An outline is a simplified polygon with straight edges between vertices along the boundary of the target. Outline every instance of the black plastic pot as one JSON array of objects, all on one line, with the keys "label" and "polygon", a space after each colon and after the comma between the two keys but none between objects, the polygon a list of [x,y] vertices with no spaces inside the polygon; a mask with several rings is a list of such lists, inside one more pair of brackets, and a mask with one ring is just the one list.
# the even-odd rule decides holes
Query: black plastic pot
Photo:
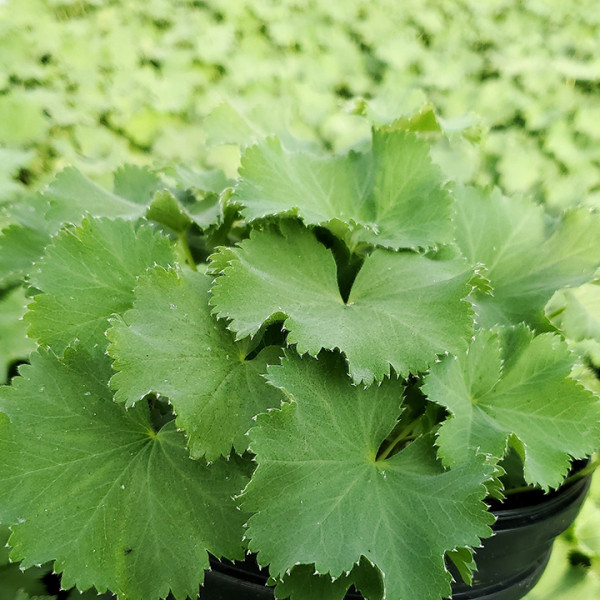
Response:
[{"label": "black plastic pot", "polygon": [[476,550],[477,569],[472,587],[465,585],[456,574],[452,600],[519,600],[532,589],[540,578],[548,562],[555,538],[569,527],[576,517],[583,503],[592,479],[588,476],[546,496],[539,492],[529,492],[510,497],[502,505],[490,507],[498,519],[493,527],[495,536],[484,540],[482,548]]},{"label": "black plastic pot", "polygon": [[[483,541],[483,546],[475,551],[478,569],[471,587],[467,586],[449,565],[456,581],[453,585],[452,600],[518,600],[524,597],[535,585],[541,576],[549,559],[554,539],[568,528],[578,514],[590,485],[591,477],[587,476],[548,495],[544,495],[540,492],[528,492],[509,497],[507,501],[491,508],[497,517],[493,536]],[[248,557],[244,563],[234,563],[214,561],[210,572],[206,573],[205,584],[199,596],[200,600],[275,600],[272,588],[265,586],[267,572],[261,572],[252,557]],[[345,600],[361,600],[363,596],[351,590]]]}]

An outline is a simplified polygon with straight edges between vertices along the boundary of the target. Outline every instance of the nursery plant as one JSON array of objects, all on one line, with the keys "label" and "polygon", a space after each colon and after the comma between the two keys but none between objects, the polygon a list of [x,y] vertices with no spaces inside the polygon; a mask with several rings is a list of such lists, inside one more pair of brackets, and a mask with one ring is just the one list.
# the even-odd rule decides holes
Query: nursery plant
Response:
[{"label": "nursery plant", "polygon": [[134,166],[118,170],[110,193],[72,169],[63,170],[42,194],[22,199],[11,207],[11,224],[0,237],[1,278],[8,287],[24,280],[30,300],[24,320],[37,347],[12,381],[0,390],[0,522],[10,528],[10,558],[24,568],[51,562],[65,589],[109,591],[126,600],[197,597],[209,566],[255,554],[278,598],[340,600],[353,585],[367,600],[437,600],[451,595],[450,562],[470,582],[481,540],[492,535],[490,504],[525,489],[557,490],[574,478],[571,461],[591,456],[600,444],[600,404],[596,395],[570,376],[578,360],[544,310],[555,291],[588,283],[600,265],[600,215],[577,207],[553,217],[529,199],[452,183],[431,159],[422,117],[373,128],[371,138],[344,154],[328,154],[289,138],[264,138],[244,150],[237,180],[181,167],[160,175]]}]

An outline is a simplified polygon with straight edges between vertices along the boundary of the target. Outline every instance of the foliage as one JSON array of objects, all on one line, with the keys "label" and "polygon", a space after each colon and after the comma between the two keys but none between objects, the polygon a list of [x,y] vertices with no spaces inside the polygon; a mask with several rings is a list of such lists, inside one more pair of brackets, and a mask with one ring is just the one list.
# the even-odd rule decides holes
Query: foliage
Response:
[{"label": "foliage", "polygon": [[[14,290],[16,318],[25,294],[31,298],[24,318],[34,350],[9,385],[0,389],[0,522],[10,527],[10,557],[26,568],[50,563],[65,587],[114,593],[125,600],[195,596],[212,556],[237,560],[250,550],[266,568],[278,593],[299,600],[337,600],[353,585],[369,599],[439,599],[452,593],[446,563],[452,556],[468,579],[471,552],[490,531],[493,518],[483,500],[502,496],[503,470],[515,468],[532,487],[557,488],[566,478],[570,459],[587,457],[600,445],[600,402],[567,342],[593,338],[595,319],[577,319],[577,305],[561,309],[566,286],[588,286],[600,264],[600,214],[574,208],[554,217],[529,200],[504,197],[500,192],[448,183],[427,150],[446,139],[433,112],[427,108],[412,117],[373,128],[371,139],[341,153],[315,152],[297,139],[239,135],[242,169],[236,181],[213,171],[198,173],[183,167],[157,173],[133,165],[116,171],[111,193],[70,167],[42,192],[10,204],[6,213],[13,222],[0,237],[0,254],[7,257],[4,282]],[[571,288],[576,298],[584,298],[586,287]],[[510,450],[517,464],[503,460]]]},{"label": "foliage", "polygon": [[122,163],[179,162],[198,165],[234,165],[239,157],[236,148],[209,150],[204,143],[255,131],[241,116],[225,130],[199,121],[222,101],[235,98],[242,114],[254,118],[270,132],[293,129],[298,136],[341,149],[368,132],[368,122],[360,117],[363,97],[371,100],[367,113],[381,122],[418,108],[428,97],[453,127],[468,114],[480,114],[482,127],[489,130],[482,153],[475,152],[465,140],[449,140],[438,152],[446,159],[460,151],[459,167],[462,179],[497,184],[510,193],[527,191],[558,209],[575,203],[598,204],[598,158],[596,148],[600,136],[598,100],[600,65],[596,45],[600,23],[594,0],[580,1],[575,9],[561,1],[463,0],[446,5],[433,0],[399,3],[389,0],[332,2],[259,0],[250,4],[240,0],[192,1],[5,0],[0,6],[0,199],[13,195],[23,184],[42,180],[68,163],[97,178]]}]

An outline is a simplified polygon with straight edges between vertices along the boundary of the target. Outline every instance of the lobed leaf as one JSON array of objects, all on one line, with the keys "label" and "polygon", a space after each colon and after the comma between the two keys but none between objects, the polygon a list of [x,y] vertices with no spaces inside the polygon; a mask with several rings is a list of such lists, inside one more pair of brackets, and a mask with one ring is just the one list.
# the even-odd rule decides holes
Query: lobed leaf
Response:
[{"label": "lobed leaf", "polygon": [[483,264],[493,290],[492,295],[477,293],[473,295],[478,323],[483,327],[518,324],[523,321],[534,327],[548,327],[543,312],[544,306],[556,291],[567,286],[578,286],[591,279],[600,265],[600,215],[591,213],[586,209],[568,210],[553,228],[548,227],[543,208],[525,199],[504,197],[496,190],[491,194],[474,188],[460,187],[456,189],[456,242],[464,255],[472,265]]},{"label": "lobed leaf", "polygon": [[114,313],[120,313],[130,308],[133,300],[133,290],[138,276],[154,264],[169,265],[175,260],[169,239],[145,225],[136,225],[129,221],[102,219],[85,219],[80,227],[62,230],[54,239],[30,279],[32,284],[43,293],[36,296],[25,318],[30,324],[29,335],[37,339],[40,344],[51,346],[58,354],[75,339],[89,347],[106,345],[105,331],[108,327],[108,318]]},{"label": "lobed leaf", "polygon": [[[462,300],[469,294],[471,273],[460,260],[439,261],[412,253],[395,253],[379,249],[366,259],[354,282],[347,303],[343,300],[337,285],[336,266],[332,253],[319,243],[313,234],[296,223],[282,222],[280,232],[269,230],[254,233],[237,248],[225,250],[229,263],[213,287],[211,302],[218,317],[231,319],[230,326],[239,338],[255,335],[263,324],[282,319],[288,331],[288,343],[296,344],[298,352],[317,355],[321,349],[339,349],[347,356],[350,374],[355,381],[368,384],[389,374],[391,365],[402,376],[426,369],[439,353],[465,348],[472,331],[472,320],[469,304]],[[215,263],[222,266],[223,262],[217,256]]]},{"label": "lobed leaf", "polygon": [[208,298],[211,279],[204,273],[182,273],[157,267],[141,279],[136,289],[133,309],[115,321],[108,333],[110,354],[115,360],[113,367],[117,371],[110,383],[117,391],[114,399],[131,407],[151,392],[167,396],[178,416],[177,423],[187,433],[191,455],[204,456],[209,460],[231,453],[232,447],[241,455],[248,447],[247,431],[252,426],[255,415],[281,404],[282,394],[267,384],[262,376],[267,366],[278,362],[280,348],[266,347],[254,358],[248,361],[242,344],[236,344],[231,334],[211,316]]},{"label": "lobed leaf", "polygon": [[558,487],[567,473],[571,457],[583,458],[594,452],[600,443],[600,401],[569,377],[574,361],[565,342],[554,334],[543,334],[536,337],[526,327],[522,326],[514,330],[479,331],[467,351],[456,358],[448,357],[433,365],[422,389],[429,399],[447,408],[452,416],[442,424],[437,440],[440,458],[450,467],[459,464],[476,448],[498,459],[503,457],[509,443],[520,453],[524,461],[526,479],[528,483],[541,485],[545,489]]},{"label": "lobed leaf", "polygon": [[257,468],[241,499],[242,508],[254,512],[248,522],[249,549],[258,553],[259,564],[269,564],[270,573],[277,578],[298,563],[314,564],[316,572],[336,578],[349,571],[364,557],[383,573],[384,598],[436,600],[450,595],[450,576],[444,565],[444,553],[458,546],[478,546],[481,538],[490,535],[489,524],[494,521],[482,501],[486,493],[484,482],[491,477],[493,469],[485,464],[483,456],[474,456],[456,468],[446,472],[434,456],[430,435],[419,439],[385,460],[377,459],[379,446],[392,430],[401,411],[403,385],[392,379],[366,389],[354,387],[340,368],[341,356],[322,353],[317,360],[289,353],[280,366],[269,368],[269,381],[286,392],[292,401],[280,409],[258,417],[257,426],[250,431],[251,449],[256,455]]},{"label": "lobed leaf", "polygon": [[431,247],[452,241],[451,198],[443,187],[443,177],[440,170],[430,161],[428,144],[408,132],[374,129],[372,150],[364,155],[352,151],[346,156],[319,156],[303,151],[285,150],[277,138],[271,138],[247,150],[242,159],[241,178],[234,198],[243,206],[242,213],[249,222],[271,215],[292,215],[300,217],[307,225],[323,225],[338,230],[341,223],[355,244],[360,242],[393,249]]},{"label": "lobed leaf", "polygon": [[114,402],[108,387],[110,360],[102,354],[90,355],[82,349],[68,348],[62,360],[49,351],[37,351],[11,386],[0,390],[0,411],[9,417],[0,421],[0,521],[12,525],[11,558],[26,567],[54,560],[65,589],[75,585],[82,591],[93,586],[100,592],[110,590],[124,600],[163,598],[170,592],[179,600],[196,596],[208,564],[208,553],[233,559],[242,558],[242,525],[246,516],[237,509],[232,498],[247,482],[247,467],[241,460],[219,460],[210,465],[189,459],[183,435],[176,431],[173,421],[155,431],[145,403],[128,410]]},{"label": "lobed leaf", "polygon": [[14,202],[10,207],[9,213],[14,221],[0,233],[0,284],[11,284],[20,281],[31,272],[32,266],[42,256],[44,249],[51,241],[51,237],[56,234],[65,223],[79,224],[86,215],[114,217],[136,220],[143,216],[155,190],[160,187],[158,178],[145,168],[129,165],[125,165],[116,171],[114,177],[114,192],[110,193],[74,168],[67,168],[60,172],[43,192]]}]

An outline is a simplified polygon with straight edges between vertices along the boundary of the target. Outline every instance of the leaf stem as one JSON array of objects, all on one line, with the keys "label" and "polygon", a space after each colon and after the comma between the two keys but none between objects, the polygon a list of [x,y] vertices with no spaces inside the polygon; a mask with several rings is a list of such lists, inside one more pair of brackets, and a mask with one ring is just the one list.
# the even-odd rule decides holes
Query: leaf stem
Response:
[{"label": "leaf stem", "polygon": [[397,434],[394,438],[384,449],[378,458],[378,460],[384,461],[391,453],[398,443],[404,440],[411,432],[414,426],[414,422],[408,425]]},{"label": "leaf stem", "polygon": [[193,271],[197,271],[197,267],[192,254],[187,238],[187,231],[178,233],[178,242],[188,264]]}]

